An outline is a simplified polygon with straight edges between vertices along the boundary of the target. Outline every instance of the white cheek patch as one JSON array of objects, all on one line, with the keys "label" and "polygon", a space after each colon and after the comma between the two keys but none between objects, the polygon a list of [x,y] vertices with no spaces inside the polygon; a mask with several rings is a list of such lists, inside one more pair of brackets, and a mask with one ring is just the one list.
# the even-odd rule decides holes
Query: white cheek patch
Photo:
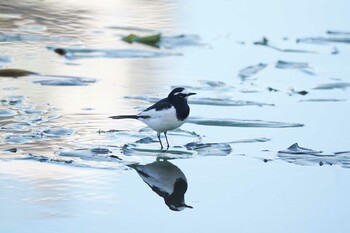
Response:
[{"label": "white cheek patch", "polygon": [[183,94],[187,95],[190,93],[185,89],[180,92],[176,92],[172,95],[176,95]]},{"label": "white cheek patch", "polygon": [[188,92],[185,88],[181,93],[186,94],[184,95],[188,95],[189,94],[189,90]]}]

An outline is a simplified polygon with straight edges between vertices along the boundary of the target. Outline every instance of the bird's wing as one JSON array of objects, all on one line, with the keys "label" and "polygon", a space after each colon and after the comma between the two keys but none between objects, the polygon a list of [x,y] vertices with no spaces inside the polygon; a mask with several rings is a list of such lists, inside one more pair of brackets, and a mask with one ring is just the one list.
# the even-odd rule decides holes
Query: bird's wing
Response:
[{"label": "bird's wing", "polygon": [[170,195],[173,192],[175,181],[176,183],[177,177],[173,177],[172,174],[168,174],[167,167],[163,167],[158,165],[159,164],[151,163],[153,164],[141,165],[136,165],[134,168],[138,173],[145,183],[155,192],[160,196],[162,197],[166,197]]},{"label": "bird's wing", "polygon": [[160,111],[170,109],[172,106],[166,98],[159,101],[153,105],[149,107],[143,111],[139,114],[137,115],[140,117],[151,117],[158,116]]},{"label": "bird's wing", "polygon": [[168,109],[172,107],[172,106],[166,97],[165,99],[163,99],[159,101],[153,105],[144,110],[144,112],[146,112],[150,110],[154,110],[153,109],[157,111]]}]

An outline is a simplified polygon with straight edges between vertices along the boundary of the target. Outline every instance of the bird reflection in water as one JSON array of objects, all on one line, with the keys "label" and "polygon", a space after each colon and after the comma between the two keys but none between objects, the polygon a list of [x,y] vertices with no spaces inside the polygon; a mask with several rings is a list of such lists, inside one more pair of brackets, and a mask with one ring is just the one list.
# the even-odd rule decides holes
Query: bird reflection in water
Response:
[{"label": "bird reflection in water", "polygon": [[149,164],[143,165],[139,165],[135,164],[129,166],[137,171],[139,175],[148,186],[156,193],[164,199],[165,203],[171,210],[176,211],[181,211],[187,208],[192,208],[194,207],[185,204],[184,196],[187,190],[188,185],[187,180],[184,174],[178,167],[166,160],[157,159],[157,161]]}]

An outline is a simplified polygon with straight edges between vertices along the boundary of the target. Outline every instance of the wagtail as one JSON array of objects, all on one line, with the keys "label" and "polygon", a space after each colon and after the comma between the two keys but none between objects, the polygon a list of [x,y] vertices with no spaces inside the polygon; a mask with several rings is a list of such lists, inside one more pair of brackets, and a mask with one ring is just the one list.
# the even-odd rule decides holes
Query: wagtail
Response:
[{"label": "wagtail", "polygon": [[190,110],[187,100],[188,97],[197,93],[188,92],[185,88],[179,87],[172,90],[166,98],[162,99],[153,105],[136,115],[124,115],[112,116],[109,118],[116,119],[136,119],[142,121],[152,129],[157,132],[157,136],[162,150],[163,146],[162,142],[160,138],[161,133],[164,133],[166,139],[167,145],[167,149],[169,149],[169,143],[167,137],[167,132],[178,128],[183,125],[188,116],[189,116]]}]

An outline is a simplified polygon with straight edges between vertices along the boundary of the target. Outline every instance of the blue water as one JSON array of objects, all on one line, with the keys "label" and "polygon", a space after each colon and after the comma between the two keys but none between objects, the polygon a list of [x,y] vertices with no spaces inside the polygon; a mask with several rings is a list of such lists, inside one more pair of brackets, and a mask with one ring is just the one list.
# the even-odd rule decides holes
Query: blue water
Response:
[{"label": "blue water", "polygon": [[[0,3],[0,69],[19,69],[37,73],[17,78],[0,76],[0,232],[152,232],[156,231],[179,232],[347,232],[350,149],[348,141],[349,83],[348,63],[350,56],[348,9],[350,5],[347,1],[224,1],[116,1],[106,0],[81,2],[72,0],[50,1],[21,0],[16,3],[6,0]],[[160,152],[156,135],[142,123],[130,120],[115,121],[107,117],[112,115],[136,113],[167,94],[174,86],[183,86],[198,93],[190,102],[191,118],[180,130],[169,133],[171,147],[168,152]],[[186,204],[193,207],[173,212],[165,202],[162,191],[171,189],[173,180],[185,176],[188,187],[183,197]],[[129,165],[137,163],[146,165],[165,158],[177,169],[167,171],[154,169],[148,175],[157,186],[150,185]],[[145,35],[161,33],[165,38],[158,48],[138,43],[128,44],[121,39],[131,33]]]}]

